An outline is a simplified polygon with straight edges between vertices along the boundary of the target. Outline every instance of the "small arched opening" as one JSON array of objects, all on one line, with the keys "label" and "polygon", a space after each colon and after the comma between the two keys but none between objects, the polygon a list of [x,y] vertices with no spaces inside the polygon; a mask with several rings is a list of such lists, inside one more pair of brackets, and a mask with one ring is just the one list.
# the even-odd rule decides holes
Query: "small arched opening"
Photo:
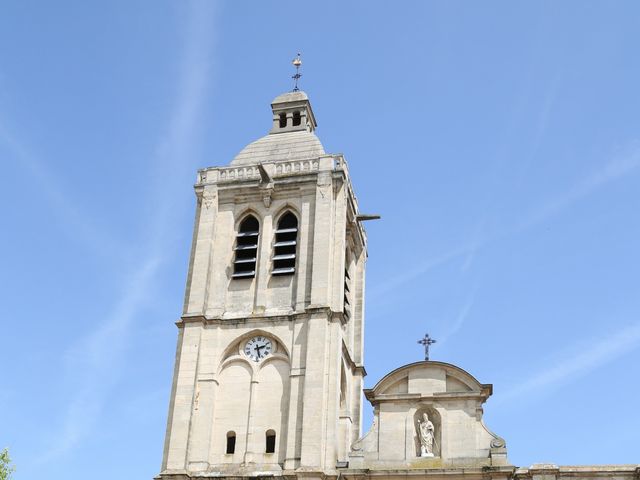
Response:
[{"label": "small arched opening", "polygon": [[276,439],[276,434],[274,430],[270,429],[266,431],[265,438],[266,447],[265,450],[266,453],[275,453]]},{"label": "small arched opening", "polygon": [[226,454],[234,454],[235,452],[236,440],[236,435],[234,431],[229,431],[228,433],[227,431],[226,442]]}]

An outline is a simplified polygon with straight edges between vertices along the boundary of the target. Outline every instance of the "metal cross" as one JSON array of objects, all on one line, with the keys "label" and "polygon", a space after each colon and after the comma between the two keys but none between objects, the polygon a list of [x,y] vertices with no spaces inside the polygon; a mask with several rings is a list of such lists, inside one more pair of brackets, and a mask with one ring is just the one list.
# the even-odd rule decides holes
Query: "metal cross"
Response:
[{"label": "metal cross", "polygon": [[425,361],[429,361],[429,349],[430,345],[436,343],[436,340],[431,338],[428,333],[422,338],[422,339],[417,342],[418,343],[423,345],[425,349]]},{"label": "metal cross", "polygon": [[292,79],[294,79],[294,87],[293,92],[299,91],[298,85],[298,81],[302,75],[302,74],[299,73],[299,69],[302,64],[301,58],[301,54],[299,52],[292,62],[296,69],[296,74],[292,76]]}]

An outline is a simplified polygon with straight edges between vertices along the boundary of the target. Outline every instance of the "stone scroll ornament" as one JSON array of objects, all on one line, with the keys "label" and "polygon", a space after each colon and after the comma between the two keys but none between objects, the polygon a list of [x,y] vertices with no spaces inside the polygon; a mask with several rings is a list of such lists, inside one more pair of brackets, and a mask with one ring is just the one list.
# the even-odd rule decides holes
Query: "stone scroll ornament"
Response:
[{"label": "stone scroll ornament", "polygon": [[435,436],[434,433],[435,431],[433,423],[429,419],[427,413],[423,413],[421,420],[418,420],[418,431],[420,442],[421,453],[420,454],[421,457],[434,457],[433,448]]}]

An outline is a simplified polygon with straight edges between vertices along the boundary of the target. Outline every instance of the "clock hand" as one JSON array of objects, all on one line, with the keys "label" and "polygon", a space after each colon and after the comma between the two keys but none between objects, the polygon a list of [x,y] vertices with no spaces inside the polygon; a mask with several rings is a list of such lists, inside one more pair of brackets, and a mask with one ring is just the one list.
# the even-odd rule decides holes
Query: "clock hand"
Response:
[{"label": "clock hand", "polygon": [[259,358],[260,356],[260,349],[263,348],[264,348],[264,346],[256,345],[255,348],[256,354]]}]

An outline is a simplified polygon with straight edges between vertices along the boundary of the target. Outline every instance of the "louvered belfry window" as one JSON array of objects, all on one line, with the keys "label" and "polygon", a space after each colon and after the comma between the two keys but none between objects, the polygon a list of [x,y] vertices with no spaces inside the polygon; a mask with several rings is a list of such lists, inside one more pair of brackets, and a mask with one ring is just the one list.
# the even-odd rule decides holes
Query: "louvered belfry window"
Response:
[{"label": "louvered belfry window", "polygon": [[344,314],[347,319],[349,319],[351,315],[351,300],[352,296],[351,291],[351,278],[349,273],[350,259],[349,251],[345,251],[345,261],[344,284],[344,299],[343,297],[344,305]]},{"label": "louvered belfry window", "polygon": [[241,223],[236,238],[234,262],[234,267],[233,278],[251,278],[255,277],[259,234],[259,224],[257,219],[253,216],[249,214]]},{"label": "louvered belfry window", "polygon": [[275,234],[273,265],[272,275],[288,275],[296,273],[295,272],[297,245],[298,223],[297,217],[290,212],[286,212],[279,220]]}]

